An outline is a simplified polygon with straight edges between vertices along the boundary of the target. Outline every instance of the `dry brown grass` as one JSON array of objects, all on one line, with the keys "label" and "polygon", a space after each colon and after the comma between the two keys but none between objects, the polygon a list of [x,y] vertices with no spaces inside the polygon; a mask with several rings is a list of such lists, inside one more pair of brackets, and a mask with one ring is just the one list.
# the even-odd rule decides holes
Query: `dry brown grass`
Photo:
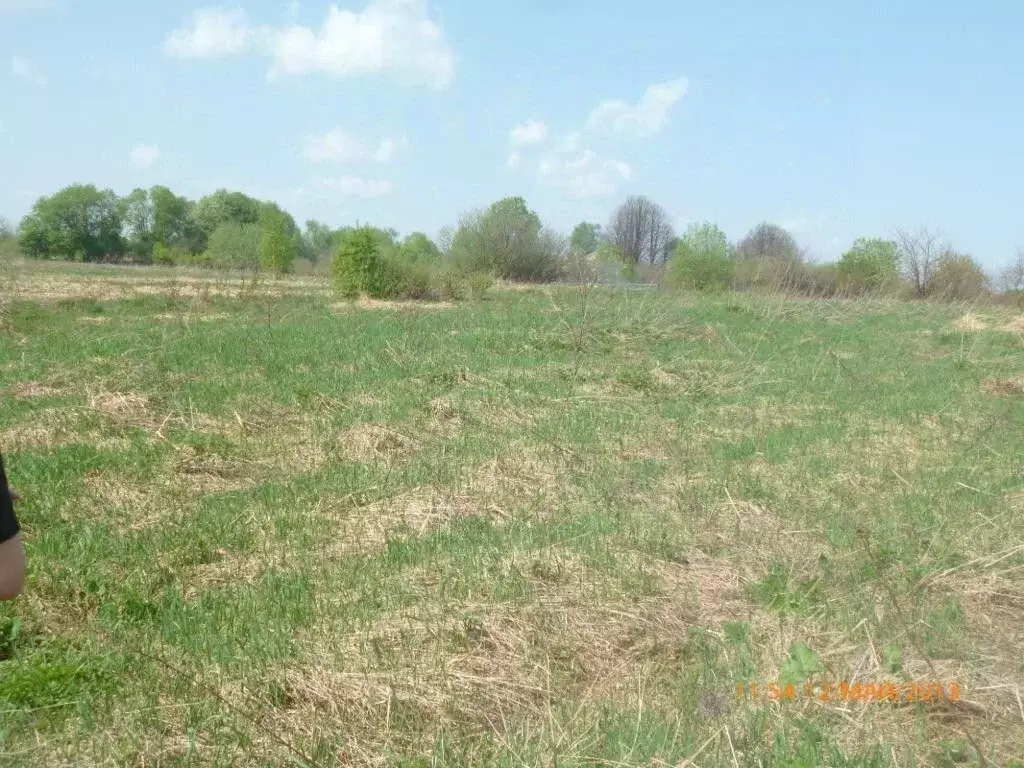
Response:
[{"label": "dry brown grass", "polygon": [[337,446],[342,456],[348,460],[363,463],[388,463],[418,451],[419,441],[412,437],[385,426],[377,424],[360,423],[348,428],[338,437]]},{"label": "dry brown grass", "polygon": [[385,300],[362,297],[355,300],[331,303],[331,307],[334,311],[344,313],[359,310],[407,312],[416,312],[453,309],[456,305],[452,302],[442,301],[427,302],[420,300]]},{"label": "dry brown grass", "polygon": [[1016,333],[1024,333],[1024,316],[1018,316],[1002,326],[1000,329],[1007,332]]},{"label": "dry brown grass", "polygon": [[954,326],[955,330],[962,332],[977,332],[986,330],[989,326],[989,323],[981,317],[973,313],[967,312],[955,321]]},{"label": "dry brown grass", "polygon": [[142,271],[136,275],[55,275],[44,272],[28,271],[19,278],[18,295],[23,300],[50,302],[68,299],[116,300],[136,296],[167,296],[184,299],[200,299],[217,296],[236,297],[243,294],[274,296],[329,293],[331,287],[323,280],[292,277],[275,282],[263,281],[254,285],[251,279],[221,276],[214,273],[209,275],[181,274],[163,278]]},{"label": "dry brown grass", "polygon": [[1020,395],[1024,394],[1024,376],[1008,379],[998,379],[994,378],[986,379],[982,385],[983,389],[990,394],[1007,396]]}]

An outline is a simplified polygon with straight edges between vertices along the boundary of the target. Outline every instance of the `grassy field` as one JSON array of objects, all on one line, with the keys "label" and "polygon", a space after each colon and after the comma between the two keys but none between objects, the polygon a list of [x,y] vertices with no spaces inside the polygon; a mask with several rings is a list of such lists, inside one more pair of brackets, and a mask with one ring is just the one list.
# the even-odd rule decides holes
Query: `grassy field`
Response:
[{"label": "grassy field", "polygon": [[[847,303],[730,296],[707,298],[562,287],[496,291],[486,300],[454,306],[338,302],[313,278],[256,286],[158,271],[38,266],[7,270],[0,347],[0,444],[21,503],[31,573],[26,595],[0,613],[0,765],[797,766],[1013,766],[1024,749],[1024,322],[999,310],[914,303]],[[959,701],[864,702],[825,693],[818,683],[912,681],[962,685]],[[762,692],[774,682],[795,684],[794,701]],[[760,683],[757,696],[736,684]]]}]

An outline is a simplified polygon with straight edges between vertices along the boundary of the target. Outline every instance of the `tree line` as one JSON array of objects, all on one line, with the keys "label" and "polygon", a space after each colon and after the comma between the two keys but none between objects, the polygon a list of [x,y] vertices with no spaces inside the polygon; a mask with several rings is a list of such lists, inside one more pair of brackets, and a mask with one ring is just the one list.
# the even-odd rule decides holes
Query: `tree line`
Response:
[{"label": "tree line", "polygon": [[124,196],[79,183],[38,200],[15,231],[0,220],[0,241],[15,241],[26,258],[200,266],[276,274],[292,272],[302,261],[328,269],[342,293],[410,297],[453,296],[482,291],[492,278],[522,281],[655,281],[693,290],[770,290],[822,296],[907,292],[918,297],[975,298],[998,288],[1008,292],[1024,292],[1024,250],[995,285],[971,256],[958,251],[931,230],[901,231],[891,238],[859,238],[835,264],[815,264],[791,234],[777,225],[763,222],[735,244],[713,223],[694,224],[678,237],[664,208],[644,196],[630,197],[615,210],[606,226],[582,221],[567,238],[547,227],[522,197],[510,197],[462,216],[456,226],[443,228],[436,241],[419,231],[402,239],[396,231],[369,226],[332,227],[312,219],[300,228],[291,215],[273,202],[222,189],[193,202],[163,186],[135,190]]}]

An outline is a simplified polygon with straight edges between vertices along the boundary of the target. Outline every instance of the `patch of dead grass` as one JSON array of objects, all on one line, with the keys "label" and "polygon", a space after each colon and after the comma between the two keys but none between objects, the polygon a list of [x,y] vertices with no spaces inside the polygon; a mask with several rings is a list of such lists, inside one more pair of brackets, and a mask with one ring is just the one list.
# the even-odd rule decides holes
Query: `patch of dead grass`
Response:
[{"label": "patch of dead grass", "polygon": [[189,444],[178,448],[171,458],[168,469],[168,476],[171,484],[182,489],[190,494],[204,494],[243,490],[255,487],[266,481],[270,468],[267,463],[226,456],[202,450]]},{"label": "patch of dead grass", "polygon": [[379,551],[391,537],[421,536],[442,528],[458,518],[481,517],[502,521],[507,517],[501,509],[468,495],[443,492],[433,488],[419,487],[397,496],[357,506],[346,506],[346,500],[324,500],[313,509],[311,515],[329,522],[322,554],[330,560]]},{"label": "patch of dead grass", "polygon": [[954,326],[955,330],[962,332],[977,332],[986,330],[989,326],[986,320],[976,314],[968,312],[963,315],[955,321]]},{"label": "patch of dead grass", "polygon": [[376,311],[396,311],[396,312],[452,309],[456,307],[455,303],[444,301],[403,300],[385,300],[362,297],[356,300],[332,303],[331,307],[334,311],[343,313],[355,310]]},{"label": "patch of dead grass", "polygon": [[1000,327],[1000,330],[1012,333],[1024,333],[1024,316],[1019,316]]},{"label": "patch of dead grass", "polygon": [[339,451],[345,459],[362,463],[391,462],[417,451],[419,447],[418,440],[383,425],[364,423],[360,423],[350,427],[339,436],[337,442]]},{"label": "patch of dead grass", "polygon": [[982,388],[990,394],[1006,396],[1019,395],[1024,394],[1024,376],[1020,376],[1012,379],[1000,379],[994,378],[986,379],[982,384]]},{"label": "patch of dead grass", "polygon": [[13,386],[8,389],[7,394],[14,397],[26,399],[53,397],[61,397],[69,394],[69,390],[63,387],[57,387],[35,381],[28,381]]}]

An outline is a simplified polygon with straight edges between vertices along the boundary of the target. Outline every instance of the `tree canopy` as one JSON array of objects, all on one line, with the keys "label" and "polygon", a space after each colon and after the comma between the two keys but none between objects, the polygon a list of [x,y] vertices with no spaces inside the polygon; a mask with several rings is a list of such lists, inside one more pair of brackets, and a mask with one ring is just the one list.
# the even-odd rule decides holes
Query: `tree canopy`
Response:
[{"label": "tree canopy", "polygon": [[27,256],[38,258],[67,258],[78,261],[102,261],[121,256],[125,248],[122,232],[121,202],[112,190],[100,190],[92,185],[72,185],[51,196],[39,199],[20,225],[20,247]]}]

